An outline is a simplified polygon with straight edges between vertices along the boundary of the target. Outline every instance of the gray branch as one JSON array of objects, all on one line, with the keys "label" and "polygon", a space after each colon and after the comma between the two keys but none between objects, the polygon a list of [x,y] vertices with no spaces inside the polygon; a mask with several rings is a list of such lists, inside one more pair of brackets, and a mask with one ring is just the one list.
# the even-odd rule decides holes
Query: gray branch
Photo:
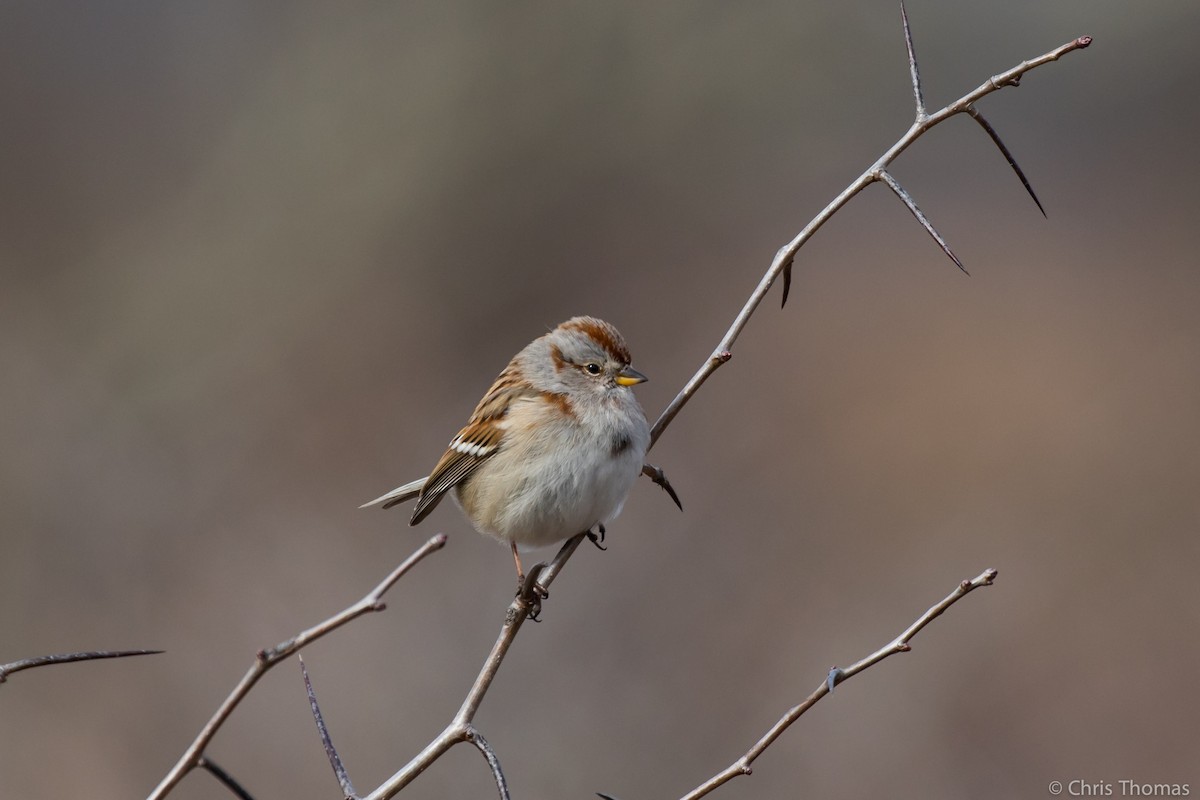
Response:
[{"label": "gray branch", "polygon": [[386,578],[361,600],[326,620],[271,648],[259,651],[253,664],[172,768],[148,797],[148,800],[161,800],[180,782],[187,773],[199,766],[204,756],[204,750],[220,728],[261,677],[275,665],[299,651],[303,647],[367,613],[383,611],[386,607],[382,600],[383,595],[405,574],[428,555],[442,548],[446,542],[445,534],[438,534],[429,540],[390,573]]},{"label": "gray branch", "polygon": [[[1023,74],[1091,43],[1091,37],[1081,37],[989,79],[978,88],[930,115],[925,113],[906,14],[904,22],[918,115],[910,129],[886,152],[815,217],[792,241],[783,246],[712,354],[666,408],[652,427],[651,448],[693,395],[718,368],[731,359],[733,345],[780,273],[785,275],[785,299],[792,261],[801,246],[855,195],[872,182],[890,179],[885,169],[912,143],[938,124],[959,113],[968,113],[974,102],[1006,86],[1016,85]],[[584,538],[582,533],[566,541],[552,562],[526,584],[535,591],[521,591],[509,606],[499,635],[457,715],[448,726],[414,758],[364,799],[383,800],[393,797],[458,742],[471,741],[473,716],[493,682],[508,650],[524,622],[537,607],[539,591],[544,597],[549,587]],[[920,220],[924,218],[904,189],[892,179],[889,184]],[[829,681],[831,686],[871,665],[860,663],[841,671],[841,677]],[[760,744],[764,750],[791,722],[787,717]],[[955,262],[961,265],[926,219],[924,225]],[[944,608],[905,633],[910,637]],[[751,762],[761,750],[751,750]],[[644,471],[653,478],[653,468]],[[698,797],[710,790],[687,797]],[[499,779],[502,795],[505,790]],[[794,716],[802,714],[806,706]]]},{"label": "gray branch", "polygon": [[300,666],[308,700],[318,732],[336,778],[343,793],[344,800],[357,800],[358,796],[353,787],[348,774],[334,745],[318,703],[317,698],[302,656],[298,656]]},{"label": "gray branch", "polygon": [[710,376],[731,358],[733,346],[777,278],[784,278],[783,299],[785,304],[790,286],[791,270],[797,252],[827,221],[868,185],[882,179],[882,174],[901,153],[928,131],[955,115],[966,112],[982,98],[1005,87],[1018,85],[1021,76],[1038,67],[1057,60],[1071,51],[1089,47],[1092,37],[1082,36],[1031,60],[1024,61],[1009,70],[993,76],[975,89],[937,111],[917,118],[907,132],[807,224],[793,239],[778,250],[771,264],[713,352],[662,413],[652,428],[652,443],[656,442],[673,419]]},{"label": "gray branch", "polygon": [[129,657],[143,655],[160,654],[165,651],[140,649],[138,650],[112,651],[93,651],[33,657],[0,665],[0,683],[6,682],[8,675],[24,670],[47,665],[92,660]]},{"label": "gray branch", "polygon": [[[473,727],[474,718],[483,699],[493,682],[511,644],[541,597],[548,596],[548,589],[574,551],[584,539],[587,534],[580,534],[566,541],[548,565],[537,565],[530,570],[528,585],[532,591],[522,591],[513,600],[506,611],[500,632],[476,679],[451,723],[412,760],[367,796],[364,800],[385,800],[394,796],[452,747],[461,742],[473,742],[487,757],[489,753],[475,741],[480,735]],[[502,796],[507,797],[507,787],[498,768],[498,762],[493,752],[488,758]]]},{"label": "gray branch", "polygon": [[834,668],[815,690],[800,704],[792,708],[749,750],[730,766],[683,796],[680,800],[697,800],[737,776],[750,774],[753,762],[789,727],[822,698],[833,691],[833,687],[892,655],[911,650],[910,642],[915,635],[952,605],[972,591],[983,586],[991,586],[997,574],[997,569],[987,569],[974,579],[962,581],[949,595],[929,609],[891,642],[846,668]]},{"label": "gray branch", "polygon": [[[1092,43],[1086,35],[990,78],[974,90],[930,115],[925,112],[923,93],[906,13],[901,9],[916,110],[914,122],[907,132],[817,215],[793,239],[778,250],[773,261],[710,356],[663,411],[651,430],[651,447],[709,377],[733,356],[731,349],[777,278],[784,277],[783,298],[786,302],[795,255],[814,233],[866,186],[877,181],[886,181],[920,221],[924,219],[913,201],[886,171],[893,161],[922,135],[954,115],[967,112],[980,121],[973,104],[1001,88],[1017,85],[1023,74]],[[464,741],[474,744],[487,759],[502,799],[508,798],[507,786],[495,754],[473,725],[473,719],[515,637],[585,536],[580,534],[566,541],[552,562],[541,567],[508,607],[499,635],[461,707],[449,725],[405,766],[367,796],[366,800],[382,800],[393,797],[454,745]],[[305,645],[362,614],[384,608],[379,598],[410,566],[445,543],[441,535],[430,541],[369,595],[339,615],[271,649],[262,651],[249,671],[170,772],[150,796],[150,800],[162,798],[189,771],[202,762],[204,748],[229,715],[267,669]],[[889,645],[848,668],[831,671],[827,679],[808,699],[788,712],[743,758],[684,797],[697,799],[737,775],[749,773],[749,764],[804,712],[839,683],[888,656],[909,649],[908,640],[967,592],[990,583],[996,572],[990,570],[974,580],[964,582],[956,592],[932,608]],[[989,133],[1028,188],[1028,183],[994,132]],[[955,258],[926,219],[922,223],[950,256]]]}]

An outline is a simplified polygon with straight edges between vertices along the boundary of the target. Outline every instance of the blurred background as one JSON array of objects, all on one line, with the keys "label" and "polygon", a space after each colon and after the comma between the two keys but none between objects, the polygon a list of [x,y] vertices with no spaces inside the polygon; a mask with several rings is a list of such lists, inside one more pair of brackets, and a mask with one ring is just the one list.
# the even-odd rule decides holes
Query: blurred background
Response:
[{"label": "blurred background", "polygon": [[[254,653],[351,604],[434,532],[450,542],[394,588],[388,605],[304,652],[333,737],[360,792],[378,786],[451,719],[499,629],[513,584],[505,548],[477,536],[449,503],[414,530],[407,509],[357,511],[357,505],[428,471],[511,354],[552,325],[583,312],[617,324],[650,382],[637,390],[652,419],[710,353],[778,249],[910,125],[911,99],[897,4],[763,2],[574,3],[526,7],[480,3],[10,3],[0,17],[0,661],[85,649],[150,647],[165,655],[23,671],[0,689],[0,794],[9,797],[145,797],[252,662]],[[1028,173],[1050,216],[1043,220],[989,140],[964,116],[923,137],[893,168],[972,272],[962,276],[887,190],[872,186],[801,252],[787,309],[774,289],[722,368],[671,426],[653,453],[684,499],[683,515],[648,480],[639,483],[601,553],[585,545],[555,585],[541,624],[524,628],[476,722],[500,755],[515,798],[676,797],[732,762],[827,673],[881,646],[963,579],[996,566],[998,584],[969,597],[916,639],[914,649],[841,686],[719,797],[1045,797],[1049,781],[1199,783],[1197,718],[1200,378],[1197,164],[1200,5],[1190,0],[966,3],[911,0],[909,10],[931,109],[1082,33],[1097,41],[980,105]],[[338,797],[293,663],[269,673],[208,751],[259,799]],[[478,752],[458,747],[411,786],[405,798],[492,797],[496,789]],[[230,796],[207,775],[193,772],[171,795],[183,799]]]}]

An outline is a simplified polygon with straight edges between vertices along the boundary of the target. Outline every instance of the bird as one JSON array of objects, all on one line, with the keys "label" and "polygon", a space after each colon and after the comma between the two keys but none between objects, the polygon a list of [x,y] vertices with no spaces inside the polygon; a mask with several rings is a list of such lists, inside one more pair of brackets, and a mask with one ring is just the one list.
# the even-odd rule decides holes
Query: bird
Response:
[{"label": "bird", "polygon": [[[599,532],[620,513],[651,444],[650,427],[631,388],[648,379],[631,366],[632,358],[624,338],[613,325],[594,317],[577,315],[532,341],[512,358],[476,406],[465,427],[455,435],[428,477],[407,483],[359,507],[390,507],[417,498],[409,525],[419,524],[450,492],[475,529],[510,546],[520,586],[526,581],[517,545],[545,547],[583,533]],[[652,475],[680,503],[657,468],[644,467]]]}]

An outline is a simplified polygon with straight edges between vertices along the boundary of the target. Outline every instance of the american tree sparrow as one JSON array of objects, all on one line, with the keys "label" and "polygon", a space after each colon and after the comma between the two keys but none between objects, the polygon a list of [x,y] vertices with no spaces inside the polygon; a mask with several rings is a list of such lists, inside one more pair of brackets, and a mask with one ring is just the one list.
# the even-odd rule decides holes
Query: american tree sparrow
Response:
[{"label": "american tree sparrow", "polygon": [[618,329],[596,317],[574,317],[529,344],[513,358],[478,404],[467,424],[452,440],[429,477],[401,486],[361,507],[381,504],[385,509],[417,496],[410,526],[421,522],[452,488],[459,505],[477,530],[510,545],[520,582],[525,581],[517,545],[546,546],[605,525],[618,515],[642,467],[650,442],[650,427],[630,387],[647,380],[630,366],[631,356]]}]

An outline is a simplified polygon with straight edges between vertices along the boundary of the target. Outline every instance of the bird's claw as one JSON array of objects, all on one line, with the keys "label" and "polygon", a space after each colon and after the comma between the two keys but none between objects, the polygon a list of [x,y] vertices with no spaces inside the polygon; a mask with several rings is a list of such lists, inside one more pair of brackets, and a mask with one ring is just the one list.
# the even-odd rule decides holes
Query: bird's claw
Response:
[{"label": "bird's claw", "polygon": [[548,565],[544,562],[538,562],[531,567],[528,572],[518,584],[517,596],[527,604],[527,618],[540,623],[539,616],[541,612],[541,601],[549,597],[548,590],[538,582],[542,572]]}]

